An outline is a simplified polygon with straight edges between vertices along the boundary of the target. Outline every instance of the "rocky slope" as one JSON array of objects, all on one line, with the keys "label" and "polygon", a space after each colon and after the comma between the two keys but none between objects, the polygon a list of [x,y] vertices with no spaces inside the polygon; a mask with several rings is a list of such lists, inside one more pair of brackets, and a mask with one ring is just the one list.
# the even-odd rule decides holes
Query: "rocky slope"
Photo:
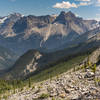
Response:
[{"label": "rocky slope", "polygon": [[[49,15],[43,16],[35,16],[31,15],[27,16],[23,16],[20,14],[16,13],[8,16],[4,18],[1,18],[0,31],[0,45],[2,45],[9,48],[13,50],[19,54],[23,54],[22,53],[27,51],[30,49],[37,49],[42,48],[42,50],[46,49],[49,51],[57,49],[57,50],[61,49],[61,45],[63,47],[64,43],[66,45],[65,48],[68,46],[66,44],[70,43],[75,40],[83,34],[91,30],[93,30],[96,28],[98,28],[100,23],[95,20],[85,20],[81,18],[77,17],[71,12],[61,12],[57,17]],[[88,39],[88,36],[87,37]]]},{"label": "rocky slope", "polygon": [[[10,96],[9,96],[7,100],[59,100],[57,99],[64,100],[99,100],[100,98],[100,80],[98,82],[97,80],[95,85],[94,78],[94,73],[89,69],[88,68],[85,72],[84,69],[76,70],[78,71],[73,72],[73,69],[69,71],[65,73],[54,78],[50,78],[49,80],[44,81],[40,83],[33,84],[31,88],[27,89],[29,88],[23,88],[25,89],[20,92],[18,92]],[[100,69],[100,65],[98,65],[95,76],[98,79],[100,79]]]}]

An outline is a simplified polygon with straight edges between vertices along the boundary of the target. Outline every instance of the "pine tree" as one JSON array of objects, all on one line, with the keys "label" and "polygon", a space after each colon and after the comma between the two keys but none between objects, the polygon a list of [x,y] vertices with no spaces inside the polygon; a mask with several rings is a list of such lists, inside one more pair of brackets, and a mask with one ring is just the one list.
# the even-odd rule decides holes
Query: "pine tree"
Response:
[{"label": "pine tree", "polygon": [[96,68],[97,67],[95,63],[94,66],[92,68],[93,74],[94,72],[94,76],[95,78]]},{"label": "pine tree", "polygon": [[31,86],[31,78],[29,78],[29,89]]}]

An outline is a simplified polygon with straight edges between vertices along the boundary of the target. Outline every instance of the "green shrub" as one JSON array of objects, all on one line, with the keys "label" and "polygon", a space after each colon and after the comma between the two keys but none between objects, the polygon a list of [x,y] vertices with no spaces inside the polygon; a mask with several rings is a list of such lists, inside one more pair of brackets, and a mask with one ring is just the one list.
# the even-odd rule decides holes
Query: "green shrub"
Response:
[{"label": "green shrub", "polygon": [[54,96],[52,99],[53,100],[55,100]]},{"label": "green shrub", "polygon": [[40,94],[42,95],[38,98],[43,99],[50,97],[49,96],[49,94],[42,93],[44,94]]}]

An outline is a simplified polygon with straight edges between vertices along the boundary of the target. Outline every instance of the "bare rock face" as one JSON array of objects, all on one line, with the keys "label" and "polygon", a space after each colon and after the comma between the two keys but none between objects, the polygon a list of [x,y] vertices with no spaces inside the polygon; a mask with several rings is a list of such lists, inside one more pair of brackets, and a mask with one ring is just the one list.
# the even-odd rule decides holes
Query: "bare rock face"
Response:
[{"label": "bare rock face", "polygon": [[93,64],[98,62],[99,60],[100,62],[100,48],[97,49],[97,50],[93,52],[89,58],[90,62],[94,63]]}]

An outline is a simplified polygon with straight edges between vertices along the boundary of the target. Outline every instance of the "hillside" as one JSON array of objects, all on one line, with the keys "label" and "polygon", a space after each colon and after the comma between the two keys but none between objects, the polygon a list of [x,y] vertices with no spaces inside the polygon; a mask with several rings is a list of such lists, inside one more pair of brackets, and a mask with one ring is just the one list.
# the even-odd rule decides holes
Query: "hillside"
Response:
[{"label": "hillside", "polygon": [[[15,63],[12,67],[7,73],[3,75],[3,78],[8,79],[22,79],[28,77],[26,76],[30,76],[30,75],[42,70],[47,69],[50,67],[51,67],[61,62],[66,60],[66,61],[78,56],[82,56],[83,54],[88,55],[86,54],[90,53],[97,48],[97,46],[95,45],[93,46],[92,44],[92,48],[91,45],[90,44],[84,44],[77,46],[67,49],[65,49],[63,50],[50,53],[43,53],[36,50],[30,50],[21,56]],[[85,47],[87,47],[87,45],[90,45],[89,47],[91,48],[87,48]],[[84,47],[85,48],[87,49],[84,50]],[[93,48],[94,46],[94,49]]]},{"label": "hillside", "polygon": [[[78,56],[73,59],[69,59],[68,61],[62,61],[57,63],[57,64],[50,66],[50,68],[45,69],[35,73],[32,75],[31,76],[31,80],[33,83],[33,85],[35,81],[35,83],[40,82],[46,80],[51,77],[54,77],[60,74],[65,72],[70,69],[73,68],[74,65],[76,65],[82,61],[86,56],[87,55],[81,55],[83,56]],[[25,79],[27,80],[22,80],[16,81],[18,80],[14,80],[10,81],[12,80],[7,81],[6,79],[5,82],[3,77],[2,75],[3,80],[2,78],[2,80],[0,80],[0,86],[1,90],[0,88],[0,94],[4,93],[5,91],[5,93],[9,90],[7,89],[12,90],[16,88],[22,89],[20,88],[28,85],[28,81],[30,78]],[[18,71],[17,75],[19,73]],[[8,75],[10,74],[5,74]]]},{"label": "hillside", "polygon": [[[91,100],[95,100],[95,99],[99,100],[100,96],[100,57],[99,59],[100,53],[100,49],[97,49],[91,54],[87,57],[87,55],[79,56],[78,56],[67,61],[64,61],[54,66],[44,70],[37,74],[32,76],[30,79],[26,79],[28,80],[20,83],[21,87],[14,90],[15,91],[14,93],[10,91],[10,92],[7,93],[5,97],[8,99],[6,100],[13,100],[13,99],[17,100],[21,99],[28,100],[59,100],[57,99],[65,100],[67,99],[72,100],[76,100],[80,99],[82,100],[86,100],[90,99]],[[95,74],[94,73],[92,69],[95,66],[94,63],[97,63],[96,70]],[[85,60],[87,63],[87,67],[85,67]],[[96,61],[93,63],[94,59]],[[85,59],[88,58],[87,60]],[[94,78],[94,74],[95,76]],[[22,87],[23,85],[23,89]],[[94,65],[91,65],[92,64]]]},{"label": "hillside", "polygon": [[[93,79],[94,75],[94,73],[89,69],[88,68],[86,72],[84,72],[84,68],[83,70],[80,70],[73,72],[73,70],[71,70],[65,73],[54,78],[50,78],[50,79],[40,83],[32,84],[30,88],[28,89],[26,88],[20,92],[18,92],[10,96],[9,96],[7,100],[17,100],[21,99],[22,100],[22,99],[27,100],[59,100],[57,99],[64,100],[97,100],[95,99],[99,100],[100,98],[100,81],[99,79],[99,83],[97,79],[96,84],[96,86]],[[99,65],[96,72],[96,77],[100,78],[100,65]]]}]

